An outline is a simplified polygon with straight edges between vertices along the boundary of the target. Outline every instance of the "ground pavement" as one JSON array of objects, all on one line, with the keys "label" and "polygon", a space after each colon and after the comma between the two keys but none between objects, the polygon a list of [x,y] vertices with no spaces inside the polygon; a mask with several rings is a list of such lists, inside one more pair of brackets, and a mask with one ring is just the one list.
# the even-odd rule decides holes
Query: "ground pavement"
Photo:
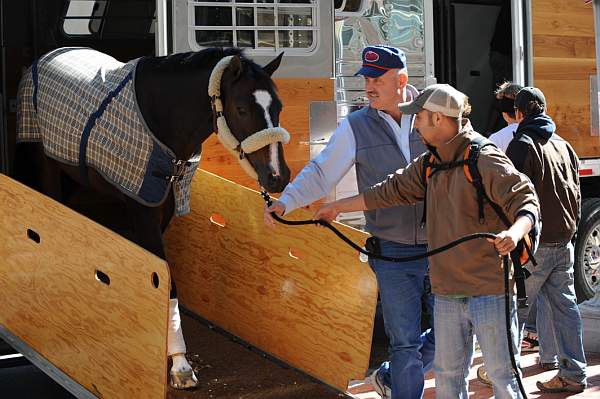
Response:
[{"label": "ground pavement", "polygon": [[[530,399],[553,399],[564,398],[583,399],[600,398],[600,354],[587,354],[588,366],[588,388],[583,393],[577,394],[569,394],[565,393],[559,394],[541,393],[536,386],[536,381],[545,381],[551,378],[556,374],[556,370],[544,372],[537,364],[538,353],[530,353],[523,356],[521,362],[525,377],[523,381],[525,389]],[[469,375],[469,395],[470,399],[489,399],[493,398],[493,393],[491,388],[479,382],[476,376],[476,369],[482,362],[481,354],[478,354],[475,359]],[[372,390],[372,386],[361,381],[356,381],[351,384],[349,391],[354,395],[356,399],[380,399],[380,396]],[[435,399],[435,382],[433,372],[426,375],[424,399]]]}]

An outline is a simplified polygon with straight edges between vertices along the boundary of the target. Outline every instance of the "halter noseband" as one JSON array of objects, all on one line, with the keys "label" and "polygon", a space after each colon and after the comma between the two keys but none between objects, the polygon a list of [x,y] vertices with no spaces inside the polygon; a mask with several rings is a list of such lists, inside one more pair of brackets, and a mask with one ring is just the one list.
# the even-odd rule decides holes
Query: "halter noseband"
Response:
[{"label": "halter noseband", "polygon": [[240,143],[231,132],[225,119],[223,112],[223,105],[220,96],[221,79],[225,70],[234,56],[227,56],[220,60],[214,68],[209,79],[208,94],[211,100],[213,111],[214,130],[219,140],[225,147],[225,148],[237,158],[243,170],[253,179],[258,180],[258,176],[254,168],[246,158],[245,155],[256,151],[268,145],[280,142],[287,144],[290,138],[289,132],[281,127],[274,127],[261,130],[249,136]]}]

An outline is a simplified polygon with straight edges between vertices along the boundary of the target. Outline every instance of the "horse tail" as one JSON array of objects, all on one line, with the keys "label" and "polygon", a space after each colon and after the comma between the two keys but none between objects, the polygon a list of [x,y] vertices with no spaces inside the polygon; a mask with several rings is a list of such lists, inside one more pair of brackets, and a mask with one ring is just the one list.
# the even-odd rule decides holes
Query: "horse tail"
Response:
[{"label": "horse tail", "polygon": [[17,113],[16,130],[14,139],[15,145],[13,150],[9,156],[9,174],[13,177],[22,182],[29,185],[34,185],[38,178],[35,174],[39,152],[39,147],[41,147],[41,135],[40,128],[38,123],[36,105],[34,100],[37,82],[37,77],[33,75],[36,73],[34,66],[30,66],[24,73],[19,83],[17,95]]}]

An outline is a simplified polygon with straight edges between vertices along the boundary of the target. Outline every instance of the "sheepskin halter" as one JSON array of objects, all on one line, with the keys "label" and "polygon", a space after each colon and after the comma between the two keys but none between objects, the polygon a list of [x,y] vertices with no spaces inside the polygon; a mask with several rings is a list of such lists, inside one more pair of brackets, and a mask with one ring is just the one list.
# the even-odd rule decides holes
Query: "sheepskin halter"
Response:
[{"label": "sheepskin halter", "polygon": [[285,144],[289,142],[290,136],[286,129],[279,127],[274,127],[261,130],[249,136],[240,143],[234,136],[228,126],[223,113],[223,105],[220,96],[221,79],[225,70],[234,56],[227,56],[220,60],[212,71],[209,82],[208,89],[208,94],[211,99],[214,114],[216,119],[215,128],[219,141],[223,144],[228,151],[237,157],[243,170],[253,179],[258,180],[258,176],[254,168],[246,158],[245,155],[256,151],[264,147],[274,143],[281,142]]}]

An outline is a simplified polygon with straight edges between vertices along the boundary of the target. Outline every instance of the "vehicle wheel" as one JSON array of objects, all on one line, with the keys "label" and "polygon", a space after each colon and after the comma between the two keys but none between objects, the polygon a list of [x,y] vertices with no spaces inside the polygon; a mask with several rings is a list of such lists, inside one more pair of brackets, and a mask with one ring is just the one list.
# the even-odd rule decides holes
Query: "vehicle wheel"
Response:
[{"label": "vehicle wheel", "polygon": [[574,273],[575,287],[578,303],[591,299],[600,288],[600,198],[588,198],[583,200],[581,220],[578,227],[577,238],[575,249],[575,258]]}]

